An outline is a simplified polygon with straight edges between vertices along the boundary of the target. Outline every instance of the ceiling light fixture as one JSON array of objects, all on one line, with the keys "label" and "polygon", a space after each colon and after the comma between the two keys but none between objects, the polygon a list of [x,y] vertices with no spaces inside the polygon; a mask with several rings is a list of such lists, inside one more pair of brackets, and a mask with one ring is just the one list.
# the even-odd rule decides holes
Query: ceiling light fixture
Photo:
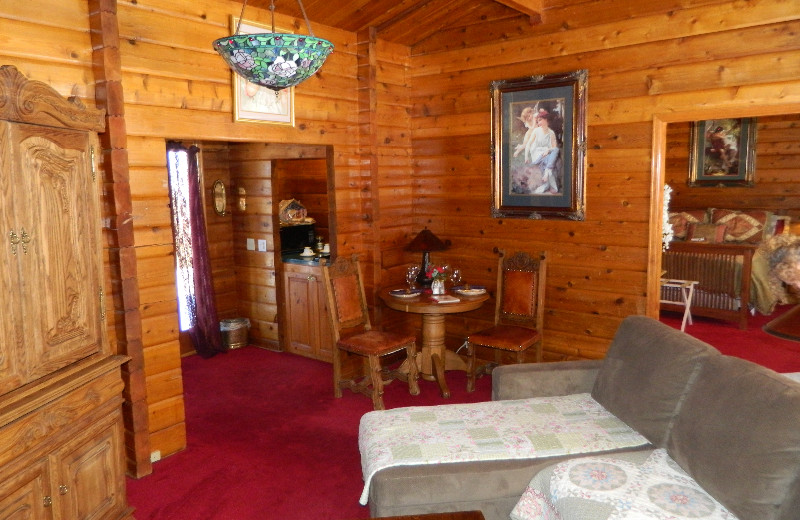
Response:
[{"label": "ceiling light fixture", "polygon": [[242,11],[237,24],[235,34],[215,40],[212,45],[234,72],[251,82],[271,89],[277,92],[285,88],[295,86],[307,79],[318,71],[333,50],[333,44],[326,40],[314,37],[302,0],[297,0],[310,35],[275,33],[274,14],[274,0],[269,3],[272,14],[272,33],[238,34],[248,0],[244,0]]}]

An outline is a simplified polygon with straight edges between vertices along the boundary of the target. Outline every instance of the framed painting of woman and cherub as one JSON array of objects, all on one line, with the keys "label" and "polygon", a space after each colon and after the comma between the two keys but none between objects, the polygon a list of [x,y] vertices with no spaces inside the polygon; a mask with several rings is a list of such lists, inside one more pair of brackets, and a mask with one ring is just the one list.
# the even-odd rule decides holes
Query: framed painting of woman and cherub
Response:
[{"label": "framed painting of woman and cherub", "polygon": [[585,104],[588,71],[580,70],[567,73],[546,75],[492,82],[490,86],[492,101],[492,217],[547,218],[584,220],[584,187],[586,132]]}]

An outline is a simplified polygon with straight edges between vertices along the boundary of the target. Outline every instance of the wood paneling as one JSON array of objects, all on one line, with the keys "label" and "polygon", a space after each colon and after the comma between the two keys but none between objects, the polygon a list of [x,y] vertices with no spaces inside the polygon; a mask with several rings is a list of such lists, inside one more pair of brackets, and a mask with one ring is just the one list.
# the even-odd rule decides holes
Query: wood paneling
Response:
[{"label": "wood paneling", "polygon": [[[230,162],[230,188],[239,183],[248,190],[248,218],[208,218],[213,232],[223,234],[231,221],[237,306],[235,314],[252,318],[251,337],[276,344],[278,333],[271,188],[265,177],[247,165],[281,157],[326,156],[334,177],[327,189],[338,254],[360,254],[367,289],[401,283],[405,266],[420,259],[403,247],[425,226],[453,245],[433,258],[460,266],[470,283],[494,284],[495,249],[548,250],[550,261],[544,344],[546,359],[601,358],[623,315],[651,311],[658,252],[649,249],[649,235],[658,222],[659,200],[650,198],[659,174],[659,122],[696,119],[694,113],[737,116],[800,112],[800,88],[796,57],[800,47],[800,14],[792,1],[678,0],[562,0],[547,7],[542,25],[487,12],[484,23],[440,31],[411,48],[386,42],[367,30],[357,34],[318,24],[314,31],[337,46],[320,73],[295,90],[295,127],[232,121],[230,73],[209,42],[230,32],[229,17],[240,13],[240,3],[215,0],[118,0],[119,49],[94,62],[87,4],[82,0],[30,0],[0,6],[0,60],[92,107],[98,94],[96,70],[117,63],[106,80],[120,83],[124,102],[115,130],[126,138],[130,201],[108,180],[104,218],[113,221],[114,202],[128,205],[131,219],[113,223],[129,227],[138,270],[136,279],[105,278],[115,306],[122,305],[121,286],[134,283],[140,291],[132,309],[114,308],[107,329],[122,338],[140,317],[147,388],[135,390],[147,395],[152,447],[167,455],[185,447],[172,244],[165,153],[168,138],[209,145],[210,175],[225,177],[224,142],[239,156]],[[490,81],[582,69],[589,69],[586,222],[490,219]],[[791,170],[797,168],[792,147],[774,138],[760,165],[765,182],[757,202],[796,197]],[[215,278],[225,314],[232,311],[230,261],[225,240],[214,244]],[[485,325],[492,313],[482,311],[448,318],[448,345],[460,344],[465,334]],[[388,312],[378,322],[390,328],[415,329],[417,320]],[[268,254],[243,251],[246,237],[267,239]],[[251,8],[246,18],[270,24],[269,11]],[[299,20],[276,14],[276,24],[300,28]],[[109,263],[120,261],[124,255],[106,254]],[[105,233],[112,248],[121,238]],[[131,437],[129,451],[143,446]],[[125,311],[131,325],[118,321]]]},{"label": "wood paneling", "polygon": [[[648,306],[649,240],[651,207],[652,117],[678,109],[688,113],[698,104],[746,111],[752,103],[775,104],[797,103],[800,92],[796,58],[800,43],[793,35],[800,15],[785,2],[775,1],[744,6],[727,2],[697,2],[685,9],[668,9],[660,2],[637,3],[634,17],[583,2],[578,9],[548,9],[545,24],[563,29],[557,33],[537,27],[509,41],[463,41],[444,52],[431,52],[411,57],[414,212],[415,229],[428,226],[454,246],[437,256],[463,268],[467,280],[484,279],[491,285],[492,249],[548,250],[550,260],[545,322],[545,359],[601,357],[620,320],[629,313],[647,313]],[[585,222],[530,221],[488,217],[490,182],[489,150],[490,122],[489,81],[584,68],[589,70],[586,194],[587,206]],[[462,338],[452,337],[451,345],[459,344]]]},{"label": "wood paneling", "polygon": [[800,179],[797,174],[800,169],[800,113],[790,115],[762,117],[756,119],[755,164],[755,184],[751,187],[730,186],[726,187],[687,187],[689,164],[691,122],[668,124],[666,164],[666,181],[672,188],[671,209],[700,209],[713,208],[736,209],[766,209],[778,214],[792,216],[792,220],[800,219]]}]

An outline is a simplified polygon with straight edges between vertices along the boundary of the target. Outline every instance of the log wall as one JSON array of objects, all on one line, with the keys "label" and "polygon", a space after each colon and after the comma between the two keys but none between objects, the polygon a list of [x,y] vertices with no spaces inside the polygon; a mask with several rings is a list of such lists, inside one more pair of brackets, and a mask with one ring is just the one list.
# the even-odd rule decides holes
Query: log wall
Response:
[{"label": "log wall", "polygon": [[754,186],[750,187],[730,186],[688,187],[687,182],[689,167],[690,139],[690,123],[677,123],[668,125],[666,164],[667,182],[673,189],[670,207],[678,209],[703,209],[707,208],[744,209],[766,209],[778,214],[791,216],[793,221],[800,219],[800,185],[797,173],[800,169],[800,114],[756,118]]},{"label": "log wall", "polygon": [[[182,449],[186,443],[165,151],[167,139],[206,143],[271,143],[326,147],[333,174],[330,195],[338,254],[360,254],[370,294],[376,286],[402,283],[404,266],[419,259],[402,248],[425,226],[453,245],[433,258],[461,266],[468,282],[494,285],[495,249],[547,250],[550,256],[545,325],[545,359],[601,358],[619,321],[628,314],[654,313],[657,306],[654,290],[659,264],[650,236],[658,234],[660,184],[664,179],[665,122],[800,112],[800,17],[794,0],[680,0],[604,1],[564,0],[546,10],[541,26],[509,26],[497,19],[459,31],[444,31],[410,49],[383,42],[371,31],[355,34],[315,25],[315,32],[337,46],[322,71],[295,92],[295,127],[232,121],[230,73],[209,42],[230,33],[230,16],[240,13],[241,2],[210,0],[118,0],[115,4],[120,46],[95,67],[109,66],[108,79],[120,84],[124,102],[116,130],[125,136],[131,200],[114,200],[116,186],[108,184],[106,218],[113,218],[113,202],[130,204],[138,276],[132,280],[115,279],[114,237],[108,233],[108,288],[117,311],[108,322],[112,339],[118,346],[140,320],[145,388],[132,389],[130,399],[146,399],[151,447],[165,455]],[[490,111],[488,85],[493,80],[575,70],[589,69],[586,221],[534,221],[490,218]],[[0,61],[92,106],[96,95],[89,13],[85,0],[31,0],[0,5]],[[251,266],[238,250],[244,233],[267,231],[272,193],[264,193],[256,224],[231,217],[238,296],[251,290],[238,284]],[[476,313],[448,318],[449,344],[458,344],[465,333],[490,321],[490,303]],[[134,283],[138,295],[132,321],[121,323],[123,285]],[[263,305],[278,307],[273,282],[260,275]],[[278,338],[267,306],[258,334]],[[412,328],[415,320],[386,313],[382,321]],[[249,9],[246,18],[268,25],[269,12]],[[276,15],[277,24],[303,30],[300,21]],[[247,190],[249,204],[259,205],[260,192]],[[209,159],[217,175],[225,175],[218,159]]]},{"label": "log wall", "polygon": [[[414,229],[428,225],[441,239],[451,239],[453,246],[443,257],[463,268],[467,282],[493,284],[493,249],[547,251],[549,256],[544,342],[545,360],[602,357],[621,319],[630,314],[656,314],[652,296],[659,259],[651,248],[650,221],[661,201],[650,196],[661,191],[652,184],[660,157],[652,152],[654,141],[661,146],[653,121],[667,114],[684,120],[707,119],[709,113],[745,113],[781,105],[797,112],[800,99],[799,14],[793,2],[681,2],[683,10],[666,1],[592,3],[567,0],[545,11],[543,25],[521,29],[508,39],[497,33],[495,40],[471,42],[469,33],[449,34],[450,43],[443,53],[419,45],[411,57]],[[588,68],[586,208],[585,222],[542,220],[498,219],[490,218],[490,81],[569,71]],[[449,337],[452,346],[462,338]],[[477,317],[468,329],[481,324]]]}]

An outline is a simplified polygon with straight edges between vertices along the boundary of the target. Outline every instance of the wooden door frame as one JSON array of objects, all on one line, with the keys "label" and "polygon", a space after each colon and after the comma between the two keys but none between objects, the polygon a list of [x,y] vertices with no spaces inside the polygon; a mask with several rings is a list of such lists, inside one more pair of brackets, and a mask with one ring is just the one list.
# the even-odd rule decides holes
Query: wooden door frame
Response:
[{"label": "wooden door frame", "polygon": [[663,187],[665,178],[666,160],[667,126],[670,123],[727,118],[776,116],[800,113],[800,100],[788,103],[753,106],[730,105],[713,107],[699,107],[688,110],[664,112],[655,114],[653,120],[651,159],[652,163],[650,217],[648,258],[646,315],[658,319],[660,310],[660,281],[662,249],[662,237]]}]

